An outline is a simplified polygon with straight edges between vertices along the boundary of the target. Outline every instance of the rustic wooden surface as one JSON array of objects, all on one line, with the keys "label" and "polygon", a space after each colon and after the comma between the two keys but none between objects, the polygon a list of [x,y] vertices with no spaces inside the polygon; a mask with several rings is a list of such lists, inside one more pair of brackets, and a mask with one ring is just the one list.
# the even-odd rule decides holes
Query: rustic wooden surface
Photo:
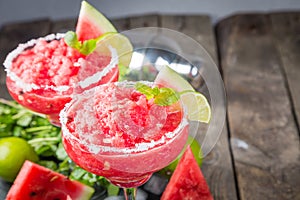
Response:
[{"label": "rustic wooden surface", "polygon": [[233,157],[240,199],[300,199],[300,162],[299,129],[294,113],[299,101],[300,77],[294,75],[300,71],[299,60],[300,52],[299,33],[292,29],[293,20],[297,20],[298,28],[300,24],[299,19],[300,13],[294,13],[294,17],[290,18],[286,13],[276,14],[249,14],[233,16],[223,21],[217,26],[218,40],[221,62],[228,99],[228,120],[230,135],[230,141]]},{"label": "rustic wooden surface", "polygon": [[299,85],[300,81],[300,69],[299,65],[300,61],[300,17],[299,13],[279,13],[271,15],[271,22],[273,26],[273,37],[278,50],[280,54],[283,68],[283,73],[286,77],[286,82],[291,101],[295,114],[297,121],[298,129],[300,122],[300,89]]},{"label": "rustic wooden surface", "polygon": [[[215,61],[220,64],[226,88],[228,101],[228,120],[220,138],[214,149],[204,160],[202,171],[216,200],[280,199],[300,199],[300,152],[299,137],[300,103],[300,47],[300,12],[296,13],[250,14],[232,16],[223,20],[213,27],[209,17],[201,15],[185,16],[154,15],[140,16],[111,20],[118,30],[122,31],[139,27],[164,27],[179,31],[186,34],[202,44],[207,50]],[[53,22],[47,19],[26,23],[10,24],[0,29],[0,60],[2,64],[7,53],[16,47],[18,43],[54,32],[63,32],[74,29],[77,20],[72,19]],[[6,89],[3,69],[0,69],[0,97],[10,98]],[[4,194],[0,192],[0,199],[4,199]],[[4,186],[0,184],[0,191]]]}]

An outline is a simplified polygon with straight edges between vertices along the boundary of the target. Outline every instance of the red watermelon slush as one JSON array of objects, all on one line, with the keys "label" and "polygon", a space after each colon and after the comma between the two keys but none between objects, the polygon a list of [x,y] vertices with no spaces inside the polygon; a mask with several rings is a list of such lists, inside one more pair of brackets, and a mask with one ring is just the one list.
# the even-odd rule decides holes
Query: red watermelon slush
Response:
[{"label": "red watermelon slush", "polygon": [[118,71],[117,64],[112,61],[111,57],[99,55],[95,52],[87,56],[81,54],[76,50],[66,45],[63,38],[64,34],[52,34],[42,38],[34,39],[24,44],[20,44],[17,48],[8,55],[4,63],[7,73],[7,77],[6,81],[8,90],[12,97],[20,104],[36,112],[48,115],[51,121],[55,124],[59,125],[58,115],[66,103],[70,101],[73,93],[79,93],[85,90],[100,84],[118,80]]},{"label": "red watermelon slush", "polygon": [[148,180],[153,172],[160,170],[176,158],[183,148],[186,142],[188,134],[188,125],[185,113],[179,101],[171,106],[162,106],[154,104],[152,99],[147,100],[145,96],[133,88],[134,82],[116,82],[101,85],[96,87],[77,96],[62,110],[60,117],[62,128],[63,143],[67,153],[73,161],[86,170],[98,175],[106,177],[114,184],[120,187],[129,188],[140,186]]}]

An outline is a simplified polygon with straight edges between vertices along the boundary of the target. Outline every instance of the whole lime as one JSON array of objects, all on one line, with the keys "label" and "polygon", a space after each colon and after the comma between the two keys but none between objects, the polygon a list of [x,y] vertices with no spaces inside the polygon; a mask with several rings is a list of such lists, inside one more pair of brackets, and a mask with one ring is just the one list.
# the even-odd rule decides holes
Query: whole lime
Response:
[{"label": "whole lime", "polygon": [[[186,144],[189,145],[190,145],[192,152],[199,166],[199,168],[202,164],[203,155],[202,154],[201,148],[198,142],[193,137],[189,136]],[[161,170],[160,169],[159,173],[168,178],[170,178],[174,171],[177,166],[178,163],[184,152],[185,148],[184,149],[178,156],[178,157],[167,166]]]},{"label": "whole lime", "polygon": [[33,162],[37,162],[39,160],[38,156],[30,144],[27,143],[27,141],[21,138],[15,137],[7,137],[0,139],[0,177],[5,180],[9,182],[13,182],[22,166],[25,160],[29,160]]}]

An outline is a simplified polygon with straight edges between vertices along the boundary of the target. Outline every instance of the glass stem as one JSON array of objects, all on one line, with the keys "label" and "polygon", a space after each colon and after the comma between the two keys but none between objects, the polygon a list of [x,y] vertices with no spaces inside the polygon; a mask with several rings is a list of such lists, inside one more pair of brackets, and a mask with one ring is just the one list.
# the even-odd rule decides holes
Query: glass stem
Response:
[{"label": "glass stem", "polygon": [[122,189],[124,190],[124,195],[126,200],[135,200],[136,198],[136,194],[137,188],[126,188]]}]

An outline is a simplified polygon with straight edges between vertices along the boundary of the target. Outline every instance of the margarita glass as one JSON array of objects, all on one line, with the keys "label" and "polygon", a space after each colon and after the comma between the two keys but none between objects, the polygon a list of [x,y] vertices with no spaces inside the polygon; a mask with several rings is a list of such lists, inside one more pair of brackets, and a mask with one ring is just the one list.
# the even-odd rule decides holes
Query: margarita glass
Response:
[{"label": "margarita glass", "polygon": [[[30,110],[47,115],[52,123],[59,126],[59,113],[63,108],[65,104],[71,100],[71,96],[75,93],[79,93],[85,90],[100,84],[118,80],[118,67],[112,62],[111,56],[103,56],[95,52],[87,56],[81,54],[76,50],[66,45],[63,38],[65,34],[52,34],[42,38],[34,39],[20,45],[8,55],[4,63],[7,73],[6,85],[11,96],[19,103]],[[90,81],[89,79],[94,77],[97,73],[97,78]]]},{"label": "margarita glass", "polygon": [[61,113],[61,119],[63,143],[67,153],[73,161],[86,170],[106,178],[116,185],[123,188],[134,188],[139,186],[146,182],[152,174],[166,166],[177,157],[183,148],[186,142],[188,134],[188,123],[186,113],[180,102],[175,103],[169,106],[163,106],[157,105],[151,100],[147,100],[146,96],[135,89],[136,82],[129,82],[125,81],[105,84],[98,86],[79,95],[75,95],[72,101],[68,103]]},{"label": "margarita glass", "polygon": [[[101,85],[74,97],[73,101],[69,102],[61,113],[61,118],[64,147],[73,161],[86,170],[105,177],[113,183],[124,188],[126,199],[130,198],[134,199],[135,188],[145,183],[154,172],[168,165],[183,150],[189,135],[199,142],[204,156],[208,154],[216,143],[223,128],[225,117],[225,94],[222,80],[217,67],[209,55],[201,45],[194,40],[183,34],[169,29],[151,27],[130,30],[120,33],[129,39],[133,46],[133,52],[118,52],[119,58],[130,55],[131,59],[129,67],[120,72],[122,76],[121,82]],[[155,82],[157,75],[165,64],[169,66],[185,78],[190,81],[195,90],[205,94],[211,107],[211,118],[208,124],[189,120],[184,103],[176,103],[168,108],[155,106],[151,101],[144,98],[133,88],[136,82],[144,81],[152,87]],[[167,85],[176,89],[181,89],[176,80],[170,80]],[[195,100],[195,112],[201,112],[197,106],[197,102]],[[103,41],[104,46],[110,45],[111,41]],[[109,40],[113,40],[112,36]],[[137,104],[140,106],[132,106]]]}]

